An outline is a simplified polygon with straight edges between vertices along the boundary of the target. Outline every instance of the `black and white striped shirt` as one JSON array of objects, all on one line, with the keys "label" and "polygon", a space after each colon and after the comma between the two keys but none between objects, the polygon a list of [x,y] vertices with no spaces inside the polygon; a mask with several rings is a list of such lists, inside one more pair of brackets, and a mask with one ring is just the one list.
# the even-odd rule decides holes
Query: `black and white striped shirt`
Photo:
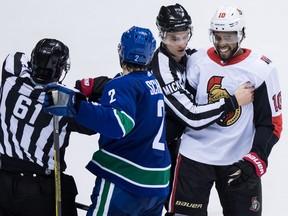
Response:
[{"label": "black and white striped shirt", "polygon": [[227,105],[225,103],[231,103],[231,101],[226,101],[223,99],[217,102],[211,104],[199,105],[195,103],[194,96],[196,94],[196,90],[189,86],[186,80],[186,61],[189,56],[194,50],[187,49],[187,56],[182,57],[183,64],[176,62],[168,52],[162,45],[155,51],[152,61],[153,72],[161,86],[165,97],[167,128],[167,139],[168,143],[172,140],[183,134],[175,131],[182,127],[182,131],[187,126],[197,130],[202,129],[213,123],[223,115],[227,107],[231,108],[231,104]]},{"label": "black and white striped shirt", "polygon": [[[9,54],[3,63],[1,83],[0,108],[1,127],[0,128],[0,153],[10,157],[19,159],[31,162],[52,170],[54,169],[53,150],[54,152],[53,137],[53,116],[42,111],[42,105],[44,101],[44,95],[43,86],[34,82],[31,77],[31,70],[28,65],[29,58],[23,53],[18,53]],[[70,133],[74,131],[91,135],[91,131],[76,124],[71,117],[59,117],[59,140],[61,163],[61,170],[65,170],[66,166],[64,159],[65,148],[68,146]]]}]

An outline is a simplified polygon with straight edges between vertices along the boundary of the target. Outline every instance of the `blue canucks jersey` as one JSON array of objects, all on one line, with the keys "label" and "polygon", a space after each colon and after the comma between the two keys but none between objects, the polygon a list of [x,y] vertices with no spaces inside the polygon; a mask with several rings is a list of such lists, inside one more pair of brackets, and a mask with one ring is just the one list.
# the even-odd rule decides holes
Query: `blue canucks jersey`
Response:
[{"label": "blue canucks jersey", "polygon": [[134,194],[142,195],[167,196],[169,189],[170,161],[170,155],[166,145],[164,100],[160,85],[152,73],[148,71],[133,72],[123,76],[115,78],[106,84],[99,105],[86,102],[81,102],[79,111],[75,119],[81,124],[100,133],[99,146],[99,150],[95,152],[92,159],[86,168],[96,175],[112,182],[119,187]]}]

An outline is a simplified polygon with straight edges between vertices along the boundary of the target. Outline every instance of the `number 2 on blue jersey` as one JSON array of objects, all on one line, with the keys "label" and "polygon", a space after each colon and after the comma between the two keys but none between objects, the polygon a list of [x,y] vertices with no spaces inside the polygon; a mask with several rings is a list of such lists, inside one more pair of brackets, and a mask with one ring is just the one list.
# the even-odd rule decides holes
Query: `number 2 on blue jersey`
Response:
[{"label": "number 2 on blue jersey", "polygon": [[162,119],[161,125],[157,134],[155,137],[154,142],[153,140],[152,148],[155,149],[163,151],[165,150],[165,144],[160,142],[161,137],[162,137],[164,126],[164,119],[165,121],[164,114],[165,110],[164,109],[164,102],[163,100],[159,100],[157,104],[157,117],[163,118]]}]

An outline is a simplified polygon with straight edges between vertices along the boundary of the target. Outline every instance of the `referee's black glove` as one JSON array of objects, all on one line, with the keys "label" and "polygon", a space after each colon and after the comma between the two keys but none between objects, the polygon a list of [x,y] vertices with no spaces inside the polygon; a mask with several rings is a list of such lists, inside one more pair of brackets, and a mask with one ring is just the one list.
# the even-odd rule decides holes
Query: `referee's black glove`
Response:
[{"label": "referee's black glove", "polygon": [[228,181],[227,181],[229,190],[230,189],[235,190],[247,188],[251,189],[260,181],[260,177],[266,172],[266,163],[260,159],[256,153],[250,152],[250,153],[244,156],[243,159],[233,164],[230,169],[228,173]]}]

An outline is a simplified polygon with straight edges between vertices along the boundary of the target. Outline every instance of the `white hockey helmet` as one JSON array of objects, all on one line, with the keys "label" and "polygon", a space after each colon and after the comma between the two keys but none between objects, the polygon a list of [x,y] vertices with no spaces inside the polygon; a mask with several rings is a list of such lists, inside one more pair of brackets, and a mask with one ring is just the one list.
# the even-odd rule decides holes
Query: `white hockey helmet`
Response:
[{"label": "white hockey helmet", "polygon": [[246,25],[244,16],[242,10],[236,7],[228,6],[220,6],[222,7],[218,8],[211,20],[209,32],[210,32],[210,36],[212,36],[214,31],[233,32],[237,32],[238,39],[239,41],[238,42],[243,38],[245,37],[245,25]]}]

